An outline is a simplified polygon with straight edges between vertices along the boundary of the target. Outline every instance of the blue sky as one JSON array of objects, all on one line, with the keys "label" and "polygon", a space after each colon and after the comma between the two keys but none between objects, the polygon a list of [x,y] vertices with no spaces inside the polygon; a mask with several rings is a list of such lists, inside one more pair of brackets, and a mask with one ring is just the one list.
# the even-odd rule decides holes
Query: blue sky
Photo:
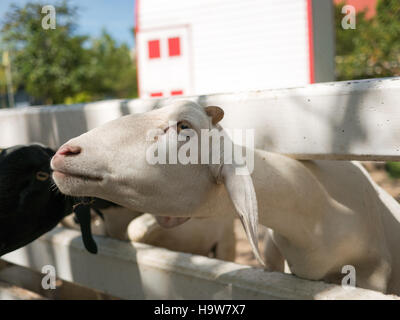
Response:
[{"label": "blue sky", "polygon": [[[69,0],[70,3],[80,8],[79,12],[79,17],[77,23],[79,27],[78,33],[85,34],[95,37],[100,35],[102,28],[104,28],[120,43],[124,42],[128,44],[130,48],[134,47],[134,41],[133,36],[130,30],[134,25],[134,14],[135,0]],[[44,0],[40,1],[34,0],[0,0],[0,21],[2,20],[5,13],[11,4],[23,5],[29,2],[40,2],[50,5],[59,2],[55,0]]]}]

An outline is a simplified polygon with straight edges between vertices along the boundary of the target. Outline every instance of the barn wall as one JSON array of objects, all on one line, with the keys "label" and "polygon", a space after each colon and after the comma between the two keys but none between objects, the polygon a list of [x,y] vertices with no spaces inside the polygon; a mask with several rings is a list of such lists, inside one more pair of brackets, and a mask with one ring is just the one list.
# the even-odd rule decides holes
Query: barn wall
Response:
[{"label": "barn wall", "polygon": [[[206,94],[218,92],[228,92],[281,87],[289,87],[307,84],[310,80],[307,4],[307,0],[253,0],[249,1],[231,0],[204,0],[199,2],[176,0],[148,0],[140,1],[138,17],[140,25],[137,39],[142,97],[148,95],[151,90],[163,90],[163,85],[168,87],[170,78],[174,80],[176,76],[182,74],[181,68],[172,69],[166,66],[175,63],[177,57],[168,57],[165,47],[166,40],[165,31],[180,34],[179,28],[187,28],[186,40],[188,44],[185,53],[184,64],[189,63],[187,71],[190,75],[190,85],[186,88],[184,94]],[[148,61],[147,41],[159,37],[164,50],[159,60]],[[320,19],[314,23],[318,31],[315,46],[319,47],[319,40],[334,36],[325,28],[321,28],[320,22],[324,23],[325,14],[320,14]],[[316,71],[317,79],[327,79],[333,75],[332,70],[327,67]],[[333,53],[316,51],[316,60],[325,62],[333,58]],[[318,68],[324,66],[323,62],[318,64]],[[321,45],[326,45],[326,41],[321,41]],[[327,0],[322,0],[326,7]],[[327,51],[332,46],[326,46]],[[187,83],[186,77],[183,82]],[[167,91],[164,95],[169,95]]]}]

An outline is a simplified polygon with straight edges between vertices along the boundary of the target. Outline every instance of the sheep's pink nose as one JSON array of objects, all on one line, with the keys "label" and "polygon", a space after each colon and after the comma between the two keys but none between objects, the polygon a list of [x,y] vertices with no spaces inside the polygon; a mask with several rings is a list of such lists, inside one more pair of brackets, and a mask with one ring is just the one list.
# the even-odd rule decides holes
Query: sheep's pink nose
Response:
[{"label": "sheep's pink nose", "polygon": [[56,153],[56,155],[65,156],[71,156],[80,154],[82,149],[78,146],[65,145],[61,147],[60,147]]}]

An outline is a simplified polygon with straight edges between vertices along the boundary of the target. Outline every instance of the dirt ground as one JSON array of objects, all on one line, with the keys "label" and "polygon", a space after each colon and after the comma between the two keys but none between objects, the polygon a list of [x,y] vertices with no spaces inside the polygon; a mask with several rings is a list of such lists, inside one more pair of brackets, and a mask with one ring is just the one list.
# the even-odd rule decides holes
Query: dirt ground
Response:
[{"label": "dirt ground", "polygon": [[384,168],[385,164],[384,162],[363,162],[364,167],[368,170],[373,180],[390,194],[398,201],[400,202],[400,179],[395,179],[390,177],[387,173]]},{"label": "dirt ground", "polygon": [[[384,168],[385,162],[361,162],[370,174],[373,180],[390,194],[398,201],[400,202],[400,179],[394,179],[388,176],[388,175]],[[260,266],[258,262],[256,261],[239,220],[235,220],[235,233],[237,238],[236,249],[236,257],[235,262],[237,263],[254,266]],[[259,244],[261,252],[263,252],[263,244],[264,230],[259,231]]]}]

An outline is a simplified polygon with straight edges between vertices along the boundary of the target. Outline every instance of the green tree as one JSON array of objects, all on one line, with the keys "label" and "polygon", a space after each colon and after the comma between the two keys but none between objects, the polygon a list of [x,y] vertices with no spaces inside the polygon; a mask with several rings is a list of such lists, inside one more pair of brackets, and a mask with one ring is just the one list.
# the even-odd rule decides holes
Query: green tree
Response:
[{"label": "green tree", "polygon": [[11,53],[14,79],[18,85],[24,87],[29,94],[38,100],[48,104],[62,103],[66,96],[74,95],[80,91],[80,86],[86,79],[86,68],[88,55],[82,46],[88,37],[72,35],[76,26],[74,22],[76,18],[76,8],[69,6],[65,0],[55,6],[57,14],[57,26],[55,30],[51,29],[46,30],[42,28],[41,21],[44,16],[40,13],[44,4],[34,3],[29,3],[22,7],[12,5],[3,22],[1,31],[3,35],[2,40]]},{"label": "green tree", "polygon": [[101,37],[93,40],[90,51],[91,52],[90,69],[90,76],[94,80],[89,82],[87,90],[94,93],[99,97],[112,97],[131,98],[137,96],[136,67],[131,56],[129,48],[125,44],[119,45],[116,42],[104,29]]},{"label": "green tree", "polygon": [[370,19],[366,19],[365,12],[358,12],[356,18],[356,29],[342,29],[341,22],[343,16],[341,9],[345,3],[336,5],[335,15],[336,27],[336,71],[338,80],[345,80],[394,76],[400,76],[400,1],[396,0],[379,0],[377,6],[376,15]]},{"label": "green tree", "polygon": [[[6,85],[6,81],[5,68],[0,63],[0,108],[2,108],[6,107],[6,100],[5,96],[7,92]],[[1,51],[0,50],[0,55],[2,55]]]},{"label": "green tree", "polygon": [[[377,6],[376,15],[370,19],[366,19],[365,12],[358,13],[356,17],[357,24],[355,30],[349,29],[346,30],[341,27],[341,21],[343,17],[341,10],[344,3],[338,4],[335,11],[336,31],[336,71],[338,80],[347,80],[396,76],[400,76],[400,0],[379,0]],[[391,177],[396,178],[400,178],[400,162],[387,162],[386,169]]]},{"label": "green tree", "polygon": [[65,103],[74,103],[111,98],[133,98],[137,97],[137,87],[136,66],[134,61],[131,56],[129,48],[125,44],[119,45],[116,42],[104,29],[101,35],[98,39],[92,39],[91,44],[87,51],[89,57],[86,67],[86,74],[87,80],[81,86],[81,91],[73,96],[66,97]]},{"label": "green tree", "polygon": [[105,30],[100,38],[89,41],[88,36],[76,35],[77,8],[72,6],[65,0],[55,5],[57,20],[56,29],[43,30],[41,22],[44,15],[40,12],[45,3],[28,3],[23,7],[12,5],[1,26],[2,36],[2,44],[11,52],[13,76],[15,83],[40,103],[51,104],[85,102],[107,98],[131,98],[137,96],[136,72],[135,64],[130,57],[129,48],[124,44],[118,45]]}]

